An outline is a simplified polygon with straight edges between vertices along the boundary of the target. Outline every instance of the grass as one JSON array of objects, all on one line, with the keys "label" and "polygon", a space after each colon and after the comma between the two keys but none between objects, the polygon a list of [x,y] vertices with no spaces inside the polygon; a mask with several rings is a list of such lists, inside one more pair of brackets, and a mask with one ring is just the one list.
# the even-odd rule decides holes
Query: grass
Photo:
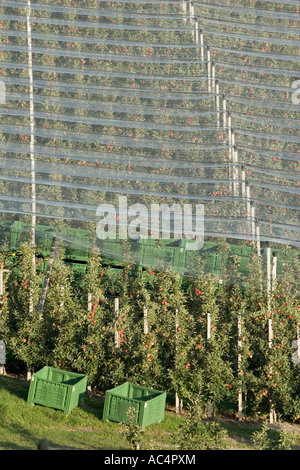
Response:
[{"label": "grass", "polygon": [[[120,423],[106,422],[102,421],[102,417],[104,401],[99,397],[86,398],[83,407],[73,409],[69,416],[65,416],[63,412],[42,406],[26,404],[29,385],[26,381],[8,377],[0,377],[0,450],[27,450],[36,449],[39,441],[45,438],[49,441],[50,447],[54,449],[114,450],[122,450],[129,449],[127,442],[121,433],[122,427]],[[147,429],[145,444],[149,447],[153,446],[152,439],[166,449],[174,449],[172,442],[172,435],[177,431],[181,418],[174,416],[172,412],[166,412],[166,416],[162,423],[153,425]]]},{"label": "grass", "polygon": [[[73,409],[69,416],[65,416],[63,412],[37,405],[33,406],[27,404],[27,398],[29,383],[23,380],[6,376],[0,376],[0,450],[34,450],[42,439],[47,438],[51,449],[108,450],[129,450],[128,444],[122,434],[122,424],[102,421],[102,417],[104,401],[102,397],[94,395],[87,397],[82,407]],[[144,445],[141,447],[146,449],[175,450],[173,436],[177,432],[184,416],[178,416],[171,410],[166,409],[165,417],[162,422],[151,425],[145,429]],[[226,441],[226,449],[251,449],[251,434],[256,430],[260,429],[260,425],[256,422],[245,422],[239,423],[234,419],[221,418],[220,423],[227,431],[229,437]],[[300,446],[300,426],[296,424],[297,446]],[[280,432],[274,428],[273,433]]]}]

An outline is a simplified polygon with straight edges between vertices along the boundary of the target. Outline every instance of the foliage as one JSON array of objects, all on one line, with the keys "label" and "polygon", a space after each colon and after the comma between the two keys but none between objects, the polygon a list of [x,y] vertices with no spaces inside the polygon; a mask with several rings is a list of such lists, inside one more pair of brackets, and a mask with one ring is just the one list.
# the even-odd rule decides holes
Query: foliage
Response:
[{"label": "foliage", "polygon": [[295,443],[295,437],[293,433],[285,431],[281,429],[278,437],[272,437],[268,424],[265,421],[262,426],[260,431],[255,431],[252,435],[252,439],[254,446],[257,450],[293,450]]},{"label": "foliage", "polygon": [[221,450],[223,447],[225,438],[227,437],[227,431],[221,427],[219,423],[215,421],[204,421],[203,402],[199,396],[195,398],[191,399],[187,411],[187,415],[183,423],[179,427],[178,433],[175,436],[175,441],[179,449],[184,450]]},{"label": "foliage", "polygon": [[139,425],[135,424],[136,419],[137,411],[135,407],[130,407],[128,410],[127,414],[128,418],[128,424],[123,424],[123,429],[122,434],[126,439],[130,446],[131,451],[132,450],[139,450],[143,439],[144,431]]}]

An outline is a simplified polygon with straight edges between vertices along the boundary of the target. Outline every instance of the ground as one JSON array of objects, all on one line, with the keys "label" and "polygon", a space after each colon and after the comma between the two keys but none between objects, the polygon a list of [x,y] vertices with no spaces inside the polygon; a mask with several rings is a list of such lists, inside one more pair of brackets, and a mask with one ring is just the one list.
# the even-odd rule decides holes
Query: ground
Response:
[{"label": "ground", "polygon": [[[36,449],[41,439],[48,439],[51,449],[68,450],[125,450],[129,448],[125,438],[122,434],[123,429],[121,423],[106,422],[102,421],[104,398],[103,393],[92,393],[86,397],[85,402],[80,408],[75,408],[68,417],[63,412],[41,406],[31,406],[26,403],[29,384],[23,377],[10,375],[8,376],[0,376],[0,450],[27,450]],[[176,450],[174,438],[184,417],[176,415],[174,408],[166,405],[165,420],[147,427],[142,448],[149,450]],[[253,450],[253,444],[251,440],[251,434],[255,431],[260,429],[262,422],[251,418],[239,423],[234,416],[218,416],[216,418],[227,431],[229,436],[225,442],[225,450]],[[300,450],[300,423],[281,422],[270,426],[275,437],[281,429],[294,433],[296,440],[295,450]]]}]

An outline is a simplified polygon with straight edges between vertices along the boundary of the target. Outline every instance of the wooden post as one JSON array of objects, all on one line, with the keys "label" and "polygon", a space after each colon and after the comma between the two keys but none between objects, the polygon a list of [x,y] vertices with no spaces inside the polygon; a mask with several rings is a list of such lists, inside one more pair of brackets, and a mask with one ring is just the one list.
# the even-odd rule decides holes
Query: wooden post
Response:
[{"label": "wooden post", "polygon": [[[176,353],[177,355],[178,347],[178,330],[179,326],[178,319],[178,308],[176,308],[175,313],[175,347]],[[175,393],[175,408],[176,414],[179,414],[180,412],[180,402],[179,397],[177,391]]]},{"label": "wooden post", "polygon": [[[87,310],[89,314],[92,312],[92,293],[88,293],[87,300]],[[90,395],[92,391],[92,387],[90,383],[88,383],[87,386],[87,394]]]},{"label": "wooden post", "polygon": [[246,180],[246,205],[247,209],[246,210],[247,214],[247,218],[250,223],[251,212],[250,199],[250,184],[248,180]]},{"label": "wooden post", "polygon": [[277,275],[277,256],[276,252],[273,252],[272,265],[272,291],[274,291],[275,287],[275,283]]},{"label": "wooden post", "polygon": [[251,220],[251,231],[252,239],[254,242],[255,238],[255,205],[253,200],[250,201]]},{"label": "wooden post", "polygon": [[186,25],[187,19],[186,21],[187,7],[186,0],[182,0],[181,5],[182,5],[183,17],[184,24]]},{"label": "wooden post", "polygon": [[298,364],[300,361],[300,326],[298,322],[297,325],[297,336],[296,343],[297,349],[296,358],[298,362],[299,360]]},{"label": "wooden post", "polygon": [[6,375],[5,365],[6,363],[6,345],[2,338],[1,333],[0,335],[0,375]]},{"label": "wooden post", "polygon": [[[207,315],[207,341],[209,342],[211,338],[211,313],[208,312]],[[211,407],[212,409],[211,401],[212,400],[208,399],[207,406],[207,417],[210,418],[211,418],[212,414]]]},{"label": "wooden post", "polygon": [[41,315],[42,314],[44,307],[45,301],[50,279],[51,272],[53,264],[54,261],[57,255],[58,245],[58,238],[54,235],[52,242],[50,253],[48,261],[47,268],[45,276],[41,294],[38,305],[38,311]]},{"label": "wooden post", "polygon": [[9,272],[9,270],[1,268],[0,271],[0,302],[2,302],[3,293],[4,291],[3,274],[5,272]]},{"label": "wooden post", "polygon": [[239,178],[238,171],[239,173],[238,164],[238,153],[237,148],[235,144],[235,135],[233,131],[232,136],[233,147],[232,152],[232,157],[234,166],[233,167],[233,193],[236,198],[239,196],[239,184],[238,180]]},{"label": "wooden post", "polygon": [[[238,375],[241,375],[242,355],[241,356],[242,342],[242,319],[241,314],[238,314],[238,358],[237,362],[238,370]],[[242,387],[240,387],[238,391],[238,417],[239,421],[242,421]]]},{"label": "wooden post", "polygon": [[208,93],[211,93],[212,91],[212,85],[211,81],[212,77],[211,66],[211,54],[209,46],[207,46],[207,67],[208,85]]},{"label": "wooden post", "polygon": [[[266,249],[267,253],[267,287],[268,305],[268,313],[270,313],[270,304],[271,286],[271,249],[270,244],[269,244]],[[270,342],[269,341],[269,346],[271,346]]]},{"label": "wooden post", "polygon": [[[27,0],[27,10],[26,14],[27,30],[28,65],[29,79],[29,100],[30,134],[30,140],[29,144],[30,150],[31,174],[31,209],[32,213],[31,220],[31,242],[33,247],[35,247],[36,213],[36,192],[35,169],[35,130],[34,107],[34,99],[33,76],[32,44],[31,25],[31,0]],[[29,314],[32,315],[33,311],[33,289],[31,286],[30,291]],[[33,250],[32,261],[32,268],[35,276],[35,253]]]},{"label": "wooden post", "polygon": [[88,300],[87,307],[89,314],[92,310],[92,293],[88,293]]},{"label": "wooden post", "polygon": [[[198,45],[199,45],[199,26],[198,19],[199,18],[195,17],[194,26],[195,26],[194,30],[194,34],[195,44]],[[197,47],[197,58],[198,56],[199,50]]]},{"label": "wooden post", "polygon": [[115,312],[114,310],[115,316],[115,347],[116,349],[120,348],[120,344],[119,325],[119,299],[117,296],[115,299]]},{"label": "wooden post", "polygon": [[201,62],[203,69],[204,67],[204,62],[205,58],[204,55],[204,39],[203,30],[201,29],[199,29],[200,37],[200,46]]},{"label": "wooden post", "polygon": [[212,93],[215,93],[216,87],[216,82],[215,84],[216,78],[216,74],[215,63],[213,60],[211,64],[212,80]]},{"label": "wooden post", "polygon": [[64,286],[61,286],[61,300],[60,307],[63,308],[64,306],[64,294],[65,290]]},{"label": "wooden post", "polygon": [[146,305],[145,304],[143,313],[144,323],[144,334],[147,335],[148,333],[148,310]]},{"label": "wooden post", "polygon": [[261,252],[260,235],[260,230],[259,219],[257,218],[255,218],[255,231],[256,235],[257,249],[257,255],[260,256],[261,256]]},{"label": "wooden post", "polygon": [[232,175],[232,171],[233,153],[233,143],[232,138],[233,140],[232,131],[232,120],[230,112],[228,110],[227,114],[228,118],[228,132],[229,152],[229,166],[228,171],[229,181],[229,188],[231,195],[233,191]]},{"label": "wooden post", "polygon": [[191,0],[189,0],[189,11],[190,19],[190,23],[193,24],[195,18],[194,5],[193,1]]},{"label": "wooden post", "polygon": [[242,198],[246,198],[246,180],[245,171],[245,167],[242,163],[241,168],[241,178],[242,182],[241,187]]},{"label": "wooden post", "polygon": [[216,98],[216,102],[217,120],[217,127],[219,130],[221,125],[220,118],[220,89],[218,80],[216,80],[215,83]]},{"label": "wooden post", "polygon": [[6,86],[4,81],[2,80],[0,80],[0,104],[6,104]]},{"label": "wooden post", "polygon": [[[272,286],[271,277],[271,250],[270,243],[267,247],[267,284],[268,306],[268,313],[269,317],[268,324],[268,345],[270,349],[272,347],[273,333],[272,317],[271,308],[271,290]],[[274,404],[270,401],[269,420],[270,424],[273,424],[275,415]],[[270,373],[272,373],[272,368],[271,366]]]},{"label": "wooden post", "polygon": [[227,104],[225,96],[225,94],[223,94],[222,96],[222,100],[223,116],[223,128],[225,131],[227,124]]},{"label": "wooden post", "polygon": [[211,313],[207,313],[207,340],[209,341],[211,337]]}]

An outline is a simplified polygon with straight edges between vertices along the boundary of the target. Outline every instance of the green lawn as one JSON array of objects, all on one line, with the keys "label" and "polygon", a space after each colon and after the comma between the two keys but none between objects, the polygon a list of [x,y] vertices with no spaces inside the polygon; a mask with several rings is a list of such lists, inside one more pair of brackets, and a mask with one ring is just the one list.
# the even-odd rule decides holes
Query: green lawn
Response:
[{"label": "green lawn", "polygon": [[[100,397],[86,398],[83,407],[73,409],[69,416],[65,416],[63,412],[37,405],[33,406],[26,404],[29,384],[25,381],[7,377],[0,377],[0,450],[36,449],[39,441],[43,438],[47,438],[52,449],[58,449],[115,450],[129,449],[128,445],[121,433],[123,427],[118,423],[101,421],[104,402]],[[172,436],[177,430],[181,419],[172,413],[167,411],[163,423],[153,425],[147,428],[145,439],[148,447],[153,447],[152,440],[163,449],[173,449]]]},{"label": "green lawn", "polygon": [[[0,450],[29,450],[36,449],[39,441],[44,438],[48,439],[51,449],[114,450],[122,450],[129,449],[128,445],[121,432],[123,427],[119,423],[107,422],[102,421],[104,399],[96,395],[86,399],[83,407],[73,409],[69,416],[65,416],[63,412],[45,407],[28,405],[26,401],[29,387],[29,383],[15,378],[0,376]],[[143,448],[147,449],[172,450],[176,449],[173,440],[173,436],[178,430],[179,424],[184,417],[176,416],[174,412],[166,409],[165,418],[161,423],[154,424],[146,428]],[[251,448],[250,440],[252,432],[260,428],[257,423],[245,422],[239,423],[233,420],[222,419],[221,424],[227,430],[229,437],[226,442],[226,448],[242,449]],[[300,426],[295,425],[295,432],[298,437],[296,446],[300,446]]]}]

